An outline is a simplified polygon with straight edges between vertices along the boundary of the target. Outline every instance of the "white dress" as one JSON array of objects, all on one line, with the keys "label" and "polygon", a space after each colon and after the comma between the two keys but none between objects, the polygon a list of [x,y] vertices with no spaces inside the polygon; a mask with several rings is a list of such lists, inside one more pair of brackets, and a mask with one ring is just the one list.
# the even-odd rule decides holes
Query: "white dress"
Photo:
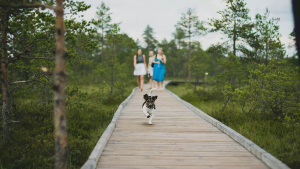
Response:
[{"label": "white dress", "polygon": [[153,76],[153,67],[151,66],[153,61],[153,58],[151,57],[149,58],[150,66],[148,68],[148,73],[151,75],[149,76]]},{"label": "white dress", "polygon": [[[146,75],[146,69],[144,63],[137,63],[136,66],[136,70],[134,70],[134,74],[135,76]],[[144,57],[142,56],[137,56],[140,57]]]}]

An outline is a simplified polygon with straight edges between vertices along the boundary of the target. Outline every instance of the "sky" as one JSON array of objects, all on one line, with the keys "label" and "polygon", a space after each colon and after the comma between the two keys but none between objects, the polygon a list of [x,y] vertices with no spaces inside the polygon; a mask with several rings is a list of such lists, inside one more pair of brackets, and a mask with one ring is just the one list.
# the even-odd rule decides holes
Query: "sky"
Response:
[{"label": "sky", "polygon": [[[175,32],[175,26],[180,19],[182,13],[186,13],[189,8],[195,9],[197,15],[201,21],[208,21],[208,18],[220,18],[220,14],[216,12],[226,9],[226,3],[222,0],[102,0],[110,8],[112,20],[113,23],[123,22],[120,24],[121,33],[126,33],[135,40],[139,38],[142,46],[146,46],[142,35],[148,23],[154,30],[154,37],[160,41],[165,38],[169,41],[173,38],[172,33]],[[270,18],[280,18],[279,24],[280,28],[280,32],[282,36],[281,41],[286,47],[294,42],[289,37],[289,35],[292,31],[294,26],[292,13],[291,0],[243,0],[247,3],[246,7],[250,9],[250,15],[253,21],[254,17],[257,13],[264,14],[267,7],[271,13],[270,14]],[[203,49],[207,49],[210,45],[222,42],[226,39],[226,36],[218,32],[216,33],[210,33],[204,36],[199,36],[192,39],[195,41],[200,41]],[[81,14],[85,20],[90,20],[96,17],[97,6],[100,6],[101,1],[89,0],[85,0],[86,4],[90,4],[91,8]],[[295,48],[286,48],[288,56],[292,55],[295,51]]]}]

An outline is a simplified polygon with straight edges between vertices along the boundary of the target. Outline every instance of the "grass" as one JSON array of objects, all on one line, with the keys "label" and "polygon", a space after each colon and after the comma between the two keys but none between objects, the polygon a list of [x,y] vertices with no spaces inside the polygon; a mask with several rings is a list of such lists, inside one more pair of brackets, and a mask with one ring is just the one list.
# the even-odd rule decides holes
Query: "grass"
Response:
[{"label": "grass", "polygon": [[[40,103],[40,98],[32,92],[32,94],[25,98],[21,98],[25,94],[17,93],[20,97],[16,98],[14,102],[16,106],[12,110],[12,119],[21,122],[13,124],[12,128],[13,134],[13,139],[9,145],[3,145],[2,141],[0,143],[0,147],[1,151],[0,156],[0,168],[10,169],[29,168],[54,168],[54,144],[53,105],[52,101],[44,105]],[[108,86],[101,89],[96,85],[87,85],[75,86],[69,85],[67,92],[68,96],[67,103],[68,134],[69,140],[69,151],[68,168],[80,168],[85,162],[99,139],[111,120],[120,103],[130,94],[135,86],[126,86],[127,90],[122,93],[123,97],[116,94],[114,98],[109,97],[109,88]],[[2,121],[0,124],[2,127]],[[2,134],[0,138],[2,140]]]},{"label": "grass", "polygon": [[209,115],[215,118],[252,141],[259,146],[286,164],[293,169],[300,168],[300,138],[299,133],[294,140],[292,137],[291,131],[286,128],[282,123],[282,122],[268,114],[262,114],[257,112],[249,113],[242,113],[240,105],[231,105],[226,108],[223,112],[221,110],[223,105],[222,98],[218,97],[219,94],[215,93],[214,87],[205,88],[207,92],[204,96],[203,90],[203,86],[197,86],[197,92],[194,92],[194,86],[189,85],[185,85],[171,86],[167,86],[167,90],[168,89],[179,96],[179,97],[193,105]]},{"label": "grass", "polygon": [[166,77],[165,80],[169,80],[178,81],[186,81],[189,79],[187,78],[180,78],[174,77],[176,78],[172,77]]}]

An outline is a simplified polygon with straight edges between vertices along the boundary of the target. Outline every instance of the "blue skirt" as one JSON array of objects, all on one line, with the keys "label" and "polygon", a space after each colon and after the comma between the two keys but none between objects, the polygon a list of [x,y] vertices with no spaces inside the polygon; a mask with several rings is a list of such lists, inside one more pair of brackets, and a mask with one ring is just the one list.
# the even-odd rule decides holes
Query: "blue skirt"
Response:
[{"label": "blue skirt", "polygon": [[159,64],[154,64],[153,75],[153,80],[158,81],[164,81],[165,71],[165,66],[162,62],[157,59],[155,59],[156,63],[158,61],[161,63]]}]

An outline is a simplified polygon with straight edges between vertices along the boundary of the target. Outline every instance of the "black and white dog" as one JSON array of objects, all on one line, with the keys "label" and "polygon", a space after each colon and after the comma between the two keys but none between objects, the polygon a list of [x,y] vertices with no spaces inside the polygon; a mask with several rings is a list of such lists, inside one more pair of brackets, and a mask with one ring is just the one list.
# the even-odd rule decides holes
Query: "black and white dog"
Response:
[{"label": "black and white dog", "polygon": [[150,125],[154,124],[152,122],[153,117],[154,119],[155,111],[155,100],[159,97],[157,96],[152,96],[152,91],[157,89],[155,88],[154,88],[150,90],[149,95],[145,94],[144,97],[145,101],[142,106],[143,109],[143,113],[147,116],[145,117],[150,118],[148,124]]}]

